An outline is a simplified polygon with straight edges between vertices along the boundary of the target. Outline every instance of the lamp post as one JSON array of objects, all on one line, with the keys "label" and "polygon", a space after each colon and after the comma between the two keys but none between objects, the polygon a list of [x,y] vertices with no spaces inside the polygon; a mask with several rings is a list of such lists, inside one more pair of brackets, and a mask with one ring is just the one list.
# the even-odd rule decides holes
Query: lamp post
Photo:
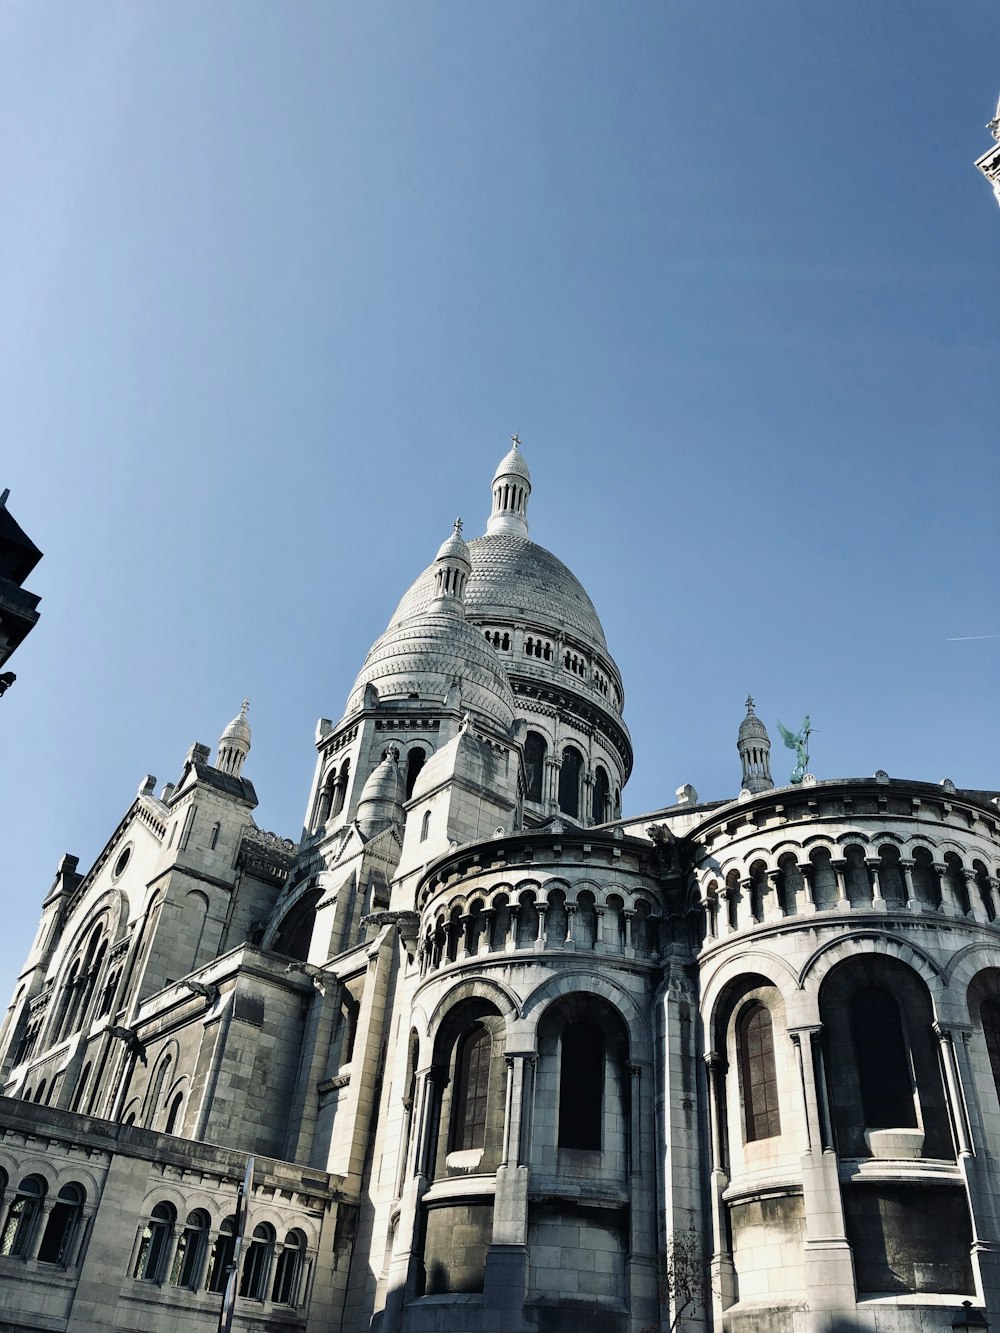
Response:
[{"label": "lamp post", "polygon": [[985,1312],[974,1308],[970,1300],[963,1300],[962,1309],[956,1314],[951,1323],[951,1328],[957,1333],[985,1333],[990,1328],[990,1324],[986,1317]]}]

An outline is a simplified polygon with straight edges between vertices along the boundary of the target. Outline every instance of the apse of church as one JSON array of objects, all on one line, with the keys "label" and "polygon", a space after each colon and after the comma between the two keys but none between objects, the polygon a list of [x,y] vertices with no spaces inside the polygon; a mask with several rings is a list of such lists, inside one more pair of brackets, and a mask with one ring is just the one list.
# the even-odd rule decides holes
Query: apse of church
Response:
[{"label": "apse of church", "polygon": [[410,586],[363,662],[340,717],[319,719],[302,831],[290,839],[257,828],[250,709],[246,701],[212,751],[192,744],[173,783],[145,777],[93,867],[64,856],[42,901],[39,928],[0,1033],[0,1329],[213,1329],[238,1240],[237,1192],[250,1156],[254,1167],[235,1288],[238,1327],[386,1333],[648,1333],[660,1329],[837,1333],[946,1327],[963,1299],[997,1311],[1000,1019],[998,794],[888,777],[774,780],[768,732],[751,698],[737,730],[733,798],[704,803],[690,785],[648,816],[621,817],[633,755],[622,678],[589,595],[565,564],[529,537],[530,473],[517,437],[491,480],[486,532],[469,538],[460,519]]}]

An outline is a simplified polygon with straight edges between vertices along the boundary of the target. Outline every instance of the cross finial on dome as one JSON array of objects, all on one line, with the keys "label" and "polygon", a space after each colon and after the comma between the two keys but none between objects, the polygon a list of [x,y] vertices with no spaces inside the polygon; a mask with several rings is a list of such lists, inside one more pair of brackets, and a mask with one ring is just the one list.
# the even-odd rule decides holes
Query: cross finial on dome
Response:
[{"label": "cross finial on dome", "polygon": [[754,712],[754,701],[752,695],[748,695],[746,702],[746,706],[748,715]]},{"label": "cross finial on dome", "polygon": [[519,448],[521,442],[519,436],[519,431],[516,430],[514,434],[510,438],[512,442],[515,449]]},{"label": "cross finial on dome", "polygon": [[463,521],[461,517],[457,517],[454,523],[454,535],[461,537],[463,529]]},{"label": "cross finial on dome", "polygon": [[249,699],[245,697],[242,703],[241,708],[241,717],[246,718],[250,703]]}]

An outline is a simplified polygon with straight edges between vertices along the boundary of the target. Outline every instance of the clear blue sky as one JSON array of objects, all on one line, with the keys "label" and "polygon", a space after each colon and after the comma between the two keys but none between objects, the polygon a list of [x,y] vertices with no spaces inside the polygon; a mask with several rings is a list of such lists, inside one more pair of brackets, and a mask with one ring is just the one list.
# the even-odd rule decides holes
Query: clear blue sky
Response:
[{"label": "clear blue sky", "polygon": [[[0,703],[0,992],[8,994],[60,854],[72,850],[89,866],[147,773],[175,780],[190,742],[213,742],[249,694],[261,825],[297,837],[313,768],[315,718],[339,716],[356,671],[397,601],[461,513],[471,534],[484,530],[492,469],[518,428],[534,476],[531,535],[566,561],[593,595],[624,677],[637,761],[625,813],[664,806],[684,781],[712,799],[739,789],[735,736],[749,690],[770,727],[814,717],[813,770],[820,778],[873,773],[1000,787],[996,732],[1000,639],[948,640],[998,633],[997,461],[1000,211],[976,170],[1000,83],[1000,10],[994,0],[841,0],[824,5],[752,0],[339,3],[27,3],[0,8],[0,487],[11,486],[10,509],[46,554],[28,586],[43,595],[41,624],[11,662],[19,681]],[[778,744],[778,776],[794,761]]]}]

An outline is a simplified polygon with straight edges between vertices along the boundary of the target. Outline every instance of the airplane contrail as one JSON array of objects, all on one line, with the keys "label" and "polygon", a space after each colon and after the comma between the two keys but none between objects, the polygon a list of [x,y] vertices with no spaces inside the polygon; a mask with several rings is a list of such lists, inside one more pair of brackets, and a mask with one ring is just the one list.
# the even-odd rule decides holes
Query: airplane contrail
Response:
[{"label": "airplane contrail", "polygon": [[984,634],[986,635],[960,636],[947,638],[945,642],[953,642],[978,640],[995,639],[1000,638],[1000,634]]}]

